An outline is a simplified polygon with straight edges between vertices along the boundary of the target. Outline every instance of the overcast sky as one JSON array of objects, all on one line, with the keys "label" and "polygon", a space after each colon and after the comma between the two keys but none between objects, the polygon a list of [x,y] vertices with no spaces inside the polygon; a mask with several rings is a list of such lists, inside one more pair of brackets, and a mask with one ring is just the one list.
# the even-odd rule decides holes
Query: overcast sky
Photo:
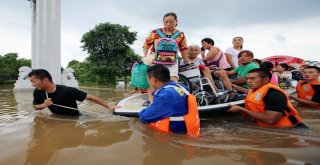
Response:
[{"label": "overcast sky", "polygon": [[[193,44],[200,44],[201,39],[209,37],[215,40],[215,45],[223,50],[232,46],[232,38],[236,36],[242,36],[244,39],[244,48],[253,51],[256,58],[261,58],[273,55],[289,55],[297,57],[301,57],[307,60],[315,60],[320,61],[320,0],[267,0],[263,1],[251,0],[229,0],[217,1],[213,0],[193,1],[162,0],[158,1],[142,0],[61,0],[61,46],[62,66],[66,67],[67,63],[73,59],[81,61],[88,57],[87,53],[82,51],[80,41],[83,34],[93,28],[97,24],[105,22],[116,23],[129,26],[131,30],[138,32],[137,41],[131,46],[138,54],[142,55],[142,47],[144,40],[151,31],[156,28],[162,27],[162,18],[165,13],[173,11],[177,13],[178,17],[178,29],[184,32],[187,38],[188,43]],[[19,53],[19,57],[27,58],[31,58],[31,13],[30,2],[26,0],[1,0],[0,11],[0,53],[1,55],[11,52],[15,52]]]}]

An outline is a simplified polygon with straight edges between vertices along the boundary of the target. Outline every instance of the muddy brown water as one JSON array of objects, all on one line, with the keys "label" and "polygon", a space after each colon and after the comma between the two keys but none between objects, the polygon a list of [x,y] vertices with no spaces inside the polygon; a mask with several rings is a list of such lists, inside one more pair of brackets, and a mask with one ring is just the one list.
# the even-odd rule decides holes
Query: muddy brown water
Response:
[{"label": "muddy brown water", "polygon": [[[245,164],[251,165],[302,164],[320,164],[320,111],[308,109],[299,109],[304,122],[312,129],[308,130],[286,129],[274,129],[257,127],[252,122],[244,121],[236,115],[220,114],[201,120],[201,127],[202,136],[198,138],[190,138],[183,135],[168,135],[153,131],[140,122],[135,118],[129,118],[116,116],[99,106],[85,101],[79,106],[84,115],[78,118],[71,118],[53,115],[48,110],[34,111],[32,107],[32,92],[23,92],[13,93],[12,86],[1,85],[0,90],[0,165],[37,164],[41,165],[46,164],[72,165],[87,164],[138,164],[151,165],[162,164],[176,165],[183,164],[190,165],[197,164],[206,165],[216,164],[220,165]],[[100,89],[82,88],[87,92],[114,104],[122,98],[123,91],[112,89]]]}]

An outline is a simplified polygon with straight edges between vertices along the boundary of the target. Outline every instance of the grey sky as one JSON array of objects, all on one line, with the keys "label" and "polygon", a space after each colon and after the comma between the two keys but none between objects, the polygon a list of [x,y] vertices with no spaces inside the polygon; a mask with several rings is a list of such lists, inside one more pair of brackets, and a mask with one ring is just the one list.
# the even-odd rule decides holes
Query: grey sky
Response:
[{"label": "grey sky", "polygon": [[[189,43],[193,43],[200,44],[201,39],[205,37],[210,37],[214,39],[217,46],[224,50],[228,47],[232,46],[231,41],[233,37],[238,36],[244,37],[244,48],[252,50],[258,58],[279,54],[284,54],[303,57],[314,60],[320,61],[320,40],[319,42],[320,33],[319,29],[320,25],[320,0],[277,0],[259,1],[255,0],[193,1],[183,1],[171,0],[153,1],[139,0],[135,1],[123,0],[112,0],[108,1],[100,0],[62,0],[62,18],[61,22],[62,28],[62,63],[65,67],[68,61],[73,59],[82,60],[89,56],[79,48],[81,46],[80,41],[82,34],[90,30],[98,23],[106,22],[117,23],[130,26],[132,31],[138,31],[138,40],[131,46],[137,53],[142,54],[142,46],[144,39],[151,30],[162,26],[162,18],[165,13],[172,11],[177,13],[178,17],[178,29],[184,31]],[[31,58],[31,47],[31,21],[30,6],[28,0],[2,0],[0,8],[0,34],[1,38],[0,45],[0,54],[4,54],[10,52],[18,52],[21,57]]]}]

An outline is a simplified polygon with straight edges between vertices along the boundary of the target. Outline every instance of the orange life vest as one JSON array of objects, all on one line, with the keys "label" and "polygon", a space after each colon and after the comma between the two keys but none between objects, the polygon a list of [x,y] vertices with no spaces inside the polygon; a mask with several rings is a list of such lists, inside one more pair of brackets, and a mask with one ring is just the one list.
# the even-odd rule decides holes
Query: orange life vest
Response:
[{"label": "orange life vest", "polygon": [[260,126],[267,127],[292,127],[298,124],[302,123],[302,121],[298,114],[297,110],[295,109],[289,100],[289,98],[285,91],[283,90],[279,87],[271,83],[269,83],[265,85],[256,90],[257,91],[250,90],[246,98],[245,99],[245,108],[254,112],[263,113],[265,112],[265,107],[264,98],[270,88],[272,88],[283,93],[286,97],[287,107],[284,112],[283,116],[275,123],[271,125],[265,123],[258,120],[256,120],[256,124]]},{"label": "orange life vest", "polygon": [[[313,96],[315,93],[315,92],[312,87],[312,85],[320,85],[320,82],[319,81],[315,82],[305,82],[307,81],[300,80],[297,85],[296,88],[298,98],[304,99],[307,100],[311,100]],[[318,106],[312,107],[313,108],[320,109],[320,104],[316,105]],[[299,106],[306,106],[305,104],[301,105],[303,104],[299,103]],[[308,107],[310,107],[309,105]]]},{"label": "orange life vest", "polygon": [[156,122],[152,123],[149,124],[150,127],[164,132],[169,133],[170,131],[170,121],[182,121],[184,120],[186,125],[187,131],[187,135],[198,137],[200,136],[200,121],[199,117],[197,104],[196,97],[188,92],[188,91],[179,85],[175,86],[169,85],[166,87],[175,87],[179,88],[187,95],[188,107],[188,112],[186,115],[178,117],[171,117],[165,118]]}]

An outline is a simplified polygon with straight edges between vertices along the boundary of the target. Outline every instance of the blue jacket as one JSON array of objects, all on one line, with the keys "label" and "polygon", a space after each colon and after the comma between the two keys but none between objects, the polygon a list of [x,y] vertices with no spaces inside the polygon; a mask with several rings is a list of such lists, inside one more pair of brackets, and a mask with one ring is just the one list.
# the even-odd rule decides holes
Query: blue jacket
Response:
[{"label": "blue jacket", "polygon": [[[153,95],[153,103],[152,103],[146,108],[142,110],[139,114],[139,119],[144,123],[152,123],[168,117],[175,116],[182,116],[188,113],[187,97],[184,93],[180,93],[172,87],[164,88],[168,85],[176,85],[176,83],[172,81],[170,81],[165,85],[158,89]],[[183,121],[171,121],[170,124],[170,129],[172,132],[179,133],[186,133],[186,129],[185,122]]]}]

